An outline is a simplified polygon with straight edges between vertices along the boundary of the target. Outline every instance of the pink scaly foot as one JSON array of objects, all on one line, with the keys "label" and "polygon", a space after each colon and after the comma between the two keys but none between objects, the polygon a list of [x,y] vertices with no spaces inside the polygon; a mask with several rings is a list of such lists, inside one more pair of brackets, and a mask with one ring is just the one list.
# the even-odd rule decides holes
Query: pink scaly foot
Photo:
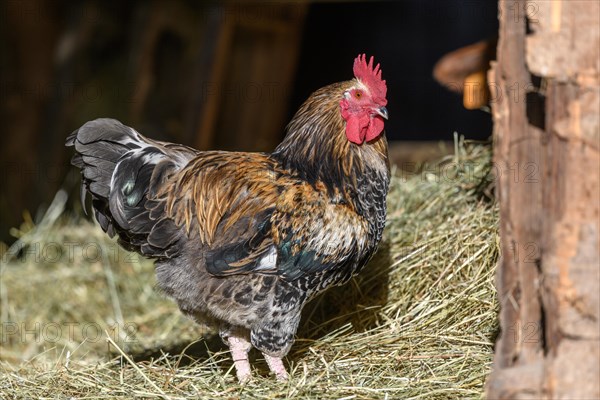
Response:
[{"label": "pink scaly foot", "polygon": [[277,357],[273,357],[263,353],[263,357],[264,356],[270,369],[276,376],[277,380],[284,381],[288,380],[289,376],[283,364],[282,359]]},{"label": "pink scaly foot", "polygon": [[250,350],[251,346],[250,342],[244,338],[239,336],[231,335],[227,339],[234,363],[237,377],[240,383],[246,383],[251,377],[251,371],[248,356],[248,351]]}]

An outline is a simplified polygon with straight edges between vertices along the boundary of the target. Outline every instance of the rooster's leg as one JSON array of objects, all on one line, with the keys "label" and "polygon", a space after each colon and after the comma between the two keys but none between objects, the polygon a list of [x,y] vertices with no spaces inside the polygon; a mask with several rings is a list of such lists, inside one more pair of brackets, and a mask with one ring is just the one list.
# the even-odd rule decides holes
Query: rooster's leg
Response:
[{"label": "rooster's leg", "polygon": [[251,377],[251,371],[248,357],[248,353],[251,347],[251,344],[245,337],[233,335],[228,336],[227,340],[232,356],[236,370],[237,377],[240,383],[246,383]]},{"label": "rooster's leg", "polygon": [[277,357],[273,357],[263,353],[263,357],[264,356],[271,371],[275,374],[277,379],[281,381],[284,381],[288,379],[288,374],[283,364],[282,359]]}]

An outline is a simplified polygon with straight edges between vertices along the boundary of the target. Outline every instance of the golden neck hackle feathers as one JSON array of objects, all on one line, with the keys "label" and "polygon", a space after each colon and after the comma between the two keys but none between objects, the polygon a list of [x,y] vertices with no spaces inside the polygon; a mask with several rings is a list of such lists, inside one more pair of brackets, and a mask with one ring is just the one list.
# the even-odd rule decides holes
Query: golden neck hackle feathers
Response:
[{"label": "golden neck hackle feathers", "polygon": [[344,91],[355,85],[357,81],[348,81],[330,85],[320,89],[313,93],[300,108],[286,129],[288,132],[284,140],[277,148],[273,154],[286,168],[296,169],[302,177],[312,181],[322,180],[326,185],[342,186],[349,178],[354,185],[357,174],[363,173],[366,168],[389,168],[387,142],[383,134],[373,141],[359,145],[350,142],[345,135],[346,124],[341,115],[339,102],[343,95]]}]

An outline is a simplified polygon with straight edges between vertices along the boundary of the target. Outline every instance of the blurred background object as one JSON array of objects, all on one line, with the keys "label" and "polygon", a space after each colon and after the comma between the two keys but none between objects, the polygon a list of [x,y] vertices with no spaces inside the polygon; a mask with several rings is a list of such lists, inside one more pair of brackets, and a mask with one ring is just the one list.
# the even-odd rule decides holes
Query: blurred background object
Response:
[{"label": "blurred background object", "polygon": [[486,106],[490,99],[490,92],[487,80],[487,73],[490,68],[490,62],[496,59],[496,52],[498,37],[494,37],[466,46],[462,47],[443,56],[436,64],[434,68],[433,74],[436,80],[450,90],[463,95],[463,105],[466,109],[473,110],[479,109]]},{"label": "blurred background object", "polygon": [[357,54],[365,52],[381,61],[388,85],[390,120],[386,125],[393,161],[401,167],[414,165],[448,151],[439,141],[451,141],[455,131],[469,139],[487,139],[491,134],[491,118],[486,112],[465,110],[460,95],[447,90],[433,79],[434,64],[445,54],[497,34],[497,3],[468,0],[445,2],[434,0],[406,0],[399,2],[293,2],[289,3],[161,1],[139,2],[32,0],[2,1],[0,29],[0,115],[2,119],[0,141],[0,241],[13,241],[8,231],[29,217],[36,220],[65,181],[68,176],[70,155],[63,145],[67,135],[86,121],[100,117],[115,117],[152,138],[187,144],[202,149],[271,151],[283,136],[286,123],[311,92],[327,84],[353,77],[348,65]]}]

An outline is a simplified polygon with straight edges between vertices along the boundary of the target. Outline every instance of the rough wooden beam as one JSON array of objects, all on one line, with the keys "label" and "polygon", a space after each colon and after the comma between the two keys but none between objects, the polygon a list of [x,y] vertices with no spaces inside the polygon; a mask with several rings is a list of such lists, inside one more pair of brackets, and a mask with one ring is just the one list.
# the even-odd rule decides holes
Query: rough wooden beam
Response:
[{"label": "rough wooden beam", "polygon": [[497,284],[501,307],[500,320],[502,332],[497,344],[493,372],[487,383],[487,396],[491,399],[509,399],[600,398],[600,350],[600,255],[600,142],[599,126],[600,92],[599,80],[600,8],[598,1],[501,1],[498,60],[489,75],[493,101],[495,160],[498,173],[498,200],[500,204],[502,258],[499,263]]}]

